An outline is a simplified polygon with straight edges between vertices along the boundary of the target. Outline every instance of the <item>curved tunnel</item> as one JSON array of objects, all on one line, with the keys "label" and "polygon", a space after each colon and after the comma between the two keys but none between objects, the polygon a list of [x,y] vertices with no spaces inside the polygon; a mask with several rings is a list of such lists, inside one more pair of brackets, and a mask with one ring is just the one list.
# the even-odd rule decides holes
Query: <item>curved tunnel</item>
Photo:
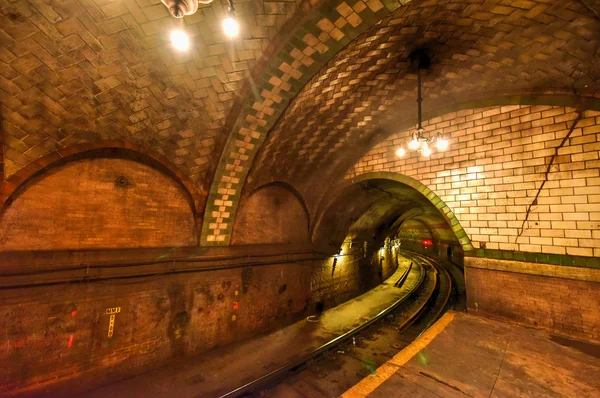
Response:
[{"label": "curved tunnel", "polygon": [[399,239],[403,248],[462,264],[463,248],[456,233],[448,219],[440,209],[444,207],[442,202],[436,206],[432,201],[417,189],[403,182],[379,177],[351,183],[344,188],[329,203],[318,219],[312,234],[314,244],[324,250],[331,252],[337,251],[345,244],[366,246],[369,253],[384,246],[386,240]]}]

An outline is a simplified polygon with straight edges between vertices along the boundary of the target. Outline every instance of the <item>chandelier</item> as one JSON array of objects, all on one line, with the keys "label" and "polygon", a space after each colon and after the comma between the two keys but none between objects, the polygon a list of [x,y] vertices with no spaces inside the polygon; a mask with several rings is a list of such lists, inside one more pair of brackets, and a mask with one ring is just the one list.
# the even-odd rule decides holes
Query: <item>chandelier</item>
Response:
[{"label": "chandelier", "polygon": [[408,149],[419,152],[425,157],[429,157],[432,152],[432,146],[435,146],[440,151],[445,151],[449,146],[448,140],[446,140],[440,132],[430,138],[424,137],[424,130],[422,126],[422,115],[421,74],[421,70],[429,67],[430,60],[423,50],[417,50],[411,54],[411,58],[416,59],[417,61],[417,70],[418,92],[417,102],[418,104],[418,124],[416,132],[413,133],[410,141],[406,145],[404,141],[396,152],[400,158],[406,154],[405,144]]}]

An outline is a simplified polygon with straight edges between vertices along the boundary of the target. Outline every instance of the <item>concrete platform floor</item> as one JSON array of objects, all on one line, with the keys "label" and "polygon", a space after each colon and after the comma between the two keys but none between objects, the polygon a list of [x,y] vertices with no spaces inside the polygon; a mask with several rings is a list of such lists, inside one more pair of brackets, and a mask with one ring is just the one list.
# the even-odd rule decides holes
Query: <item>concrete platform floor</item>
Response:
[{"label": "concrete platform floor", "polygon": [[[419,267],[413,267],[401,289],[393,286],[409,265],[410,261],[399,257],[399,265],[397,271],[381,285],[356,298],[323,312],[320,322],[313,323],[303,320],[280,330],[256,337],[244,342],[212,351],[197,357],[173,360],[164,367],[151,372],[110,384],[83,395],[87,397],[175,397],[179,398],[192,397],[213,397],[221,395],[283,366],[311,352],[340,335],[368,321],[400,299],[409,295],[417,282],[420,274]],[[69,386],[65,386],[66,390],[43,391],[42,396],[74,396],[68,392]],[[70,387],[80,391],[85,387],[76,385],[79,380],[70,380]]]},{"label": "concrete platform floor", "polygon": [[372,374],[341,396],[345,398],[366,397],[374,398],[406,397],[600,397],[600,345],[559,337],[544,331],[527,328],[456,312],[448,312],[425,333]]}]

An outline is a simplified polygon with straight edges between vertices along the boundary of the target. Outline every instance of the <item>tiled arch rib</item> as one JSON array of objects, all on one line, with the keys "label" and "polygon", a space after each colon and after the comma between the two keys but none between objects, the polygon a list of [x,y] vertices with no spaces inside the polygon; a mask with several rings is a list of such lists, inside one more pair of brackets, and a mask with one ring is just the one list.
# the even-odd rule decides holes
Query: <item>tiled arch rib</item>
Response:
[{"label": "tiled arch rib", "polygon": [[315,11],[307,21],[297,29],[293,36],[270,61],[262,78],[254,83],[253,94],[245,103],[221,156],[209,194],[200,244],[211,245],[224,245],[229,244],[234,217],[243,186],[255,156],[270,130],[289,103],[316,72],[330,59],[353,39],[409,0],[352,0],[347,2],[338,0],[324,4],[319,10]]}]

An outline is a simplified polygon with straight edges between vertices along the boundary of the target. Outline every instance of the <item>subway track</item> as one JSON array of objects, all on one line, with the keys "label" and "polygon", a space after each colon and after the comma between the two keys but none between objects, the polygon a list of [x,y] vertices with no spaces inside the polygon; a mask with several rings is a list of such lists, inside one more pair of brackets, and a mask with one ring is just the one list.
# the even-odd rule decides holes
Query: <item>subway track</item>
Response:
[{"label": "subway track", "polygon": [[421,268],[421,276],[418,287],[399,305],[392,308],[381,318],[358,332],[339,340],[338,344],[331,346],[325,351],[292,368],[249,383],[238,389],[221,397],[308,397],[313,398],[338,396],[370,374],[413,341],[430,326],[449,308],[459,301],[460,289],[455,288],[461,284],[458,268],[454,269],[448,264],[443,265],[431,259],[416,253],[402,251],[401,256],[412,261],[413,265]]}]

